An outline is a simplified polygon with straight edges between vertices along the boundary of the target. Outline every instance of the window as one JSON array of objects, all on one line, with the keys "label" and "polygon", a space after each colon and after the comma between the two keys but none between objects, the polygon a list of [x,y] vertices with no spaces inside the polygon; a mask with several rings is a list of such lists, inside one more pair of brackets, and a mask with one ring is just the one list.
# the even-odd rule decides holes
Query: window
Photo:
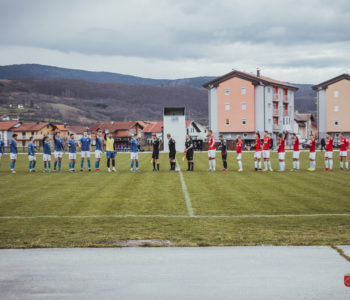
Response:
[{"label": "window", "polygon": [[230,125],[230,121],[231,120],[227,119],[226,118],[225,123],[227,126]]},{"label": "window", "polygon": [[225,106],[225,110],[228,111],[230,110],[230,104],[226,103]]},{"label": "window", "polygon": [[271,103],[268,103],[268,107],[270,110],[271,107]]},{"label": "window", "polygon": [[243,133],[243,137],[247,138],[248,136],[248,134],[247,133]]},{"label": "window", "polygon": [[243,103],[241,104],[242,110],[246,110],[246,103]]},{"label": "window", "polygon": [[271,87],[267,88],[267,93],[271,93],[271,88],[269,88]]},{"label": "window", "polygon": [[339,111],[339,107],[340,106],[336,105],[334,107],[334,112],[338,112]]},{"label": "window", "polygon": [[247,88],[243,87],[241,89],[241,94],[244,95],[246,94],[246,89]]},{"label": "window", "polygon": [[334,97],[339,97],[339,92],[340,91],[336,90],[334,92]]},{"label": "window", "polygon": [[247,123],[246,119],[242,119],[242,125],[246,125]]},{"label": "window", "polygon": [[337,120],[335,120],[334,123],[335,126],[338,126],[339,125],[339,121]]},{"label": "window", "polygon": [[270,125],[271,123],[271,119],[269,117],[268,122]]},{"label": "window", "polygon": [[225,95],[230,95],[230,88],[226,88],[225,91]]}]

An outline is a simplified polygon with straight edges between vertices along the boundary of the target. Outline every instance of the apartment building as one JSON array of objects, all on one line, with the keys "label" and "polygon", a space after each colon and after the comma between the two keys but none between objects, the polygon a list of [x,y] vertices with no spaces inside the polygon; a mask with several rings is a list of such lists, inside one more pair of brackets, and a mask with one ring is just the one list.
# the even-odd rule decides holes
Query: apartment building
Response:
[{"label": "apartment building", "polygon": [[348,139],[350,136],[350,120],[349,116],[350,110],[350,74],[343,74],[313,86],[313,90],[317,91],[318,121],[318,136],[320,139],[324,138],[327,132],[337,135],[341,132],[344,132]]},{"label": "apartment building", "polygon": [[294,93],[298,88],[292,85],[270,78],[261,75],[259,69],[256,74],[243,72],[234,69],[233,71],[204,84],[203,87],[208,88],[209,127],[214,133],[215,137],[221,134],[227,139],[235,139],[238,134],[246,141],[254,141],[254,132],[259,131],[262,135],[263,131],[268,131],[276,140],[277,134],[286,130],[293,133],[294,107]]}]

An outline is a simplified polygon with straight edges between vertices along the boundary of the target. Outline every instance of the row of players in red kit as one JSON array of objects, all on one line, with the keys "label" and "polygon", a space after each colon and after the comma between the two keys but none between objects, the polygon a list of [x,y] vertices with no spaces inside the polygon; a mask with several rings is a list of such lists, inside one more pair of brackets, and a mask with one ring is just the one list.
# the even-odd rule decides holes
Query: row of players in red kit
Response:
[{"label": "row of players in red kit", "polygon": [[[255,144],[254,163],[255,171],[262,170],[262,159],[264,163],[264,167],[263,171],[273,171],[271,166],[270,155],[272,139],[265,130],[264,134],[263,145],[261,145],[261,140],[259,131],[255,135]],[[349,169],[347,155],[350,145],[350,143],[344,135],[344,133],[340,133],[340,170]],[[278,146],[277,150],[280,169],[278,171],[285,172],[285,142],[289,133],[287,131],[278,135]],[[333,139],[328,133],[326,136],[326,151],[324,156],[325,162],[325,170],[330,172],[333,168]],[[216,150],[215,139],[211,131],[209,129],[208,155],[209,159],[209,171],[215,171],[216,163],[215,164]],[[293,168],[289,171],[296,171],[300,170],[300,163],[299,159],[300,155],[299,144],[299,140],[295,133],[292,134],[293,146]],[[306,170],[311,171],[316,171],[316,141],[314,136],[310,135],[309,155],[310,167]],[[236,149],[236,157],[239,168],[239,172],[243,172],[242,161],[243,142],[240,136],[237,136]],[[219,149],[221,151],[223,163],[223,171],[227,171],[227,146],[226,141],[221,134],[219,137],[220,141]]]}]

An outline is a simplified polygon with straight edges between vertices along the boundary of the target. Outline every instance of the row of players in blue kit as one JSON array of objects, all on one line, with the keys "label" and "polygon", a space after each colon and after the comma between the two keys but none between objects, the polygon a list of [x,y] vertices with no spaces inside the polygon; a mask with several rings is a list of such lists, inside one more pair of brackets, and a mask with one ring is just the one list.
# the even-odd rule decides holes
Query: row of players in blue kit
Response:
[{"label": "row of players in blue kit", "polygon": [[[87,132],[83,132],[83,136],[79,141],[79,143],[76,142],[72,133],[67,143],[69,159],[69,171],[74,173],[75,169],[77,146],[79,144],[81,151],[81,158],[80,171],[83,171],[85,158],[87,161],[88,171],[91,171],[90,152],[91,154],[91,138],[89,137]],[[103,150],[103,137],[106,147],[107,165],[109,173],[110,171],[116,172],[115,163],[115,150],[114,139],[111,133],[103,135],[102,131],[99,131],[96,138],[95,159],[95,171],[100,172],[100,161]],[[53,137],[54,145],[54,158],[55,158],[53,170],[55,173],[56,170],[61,171],[63,154],[65,151],[65,147],[58,131]],[[51,144],[49,139],[47,136],[43,138],[43,150],[44,172],[51,172]],[[15,173],[15,166],[17,158],[17,134],[14,134],[10,142],[10,168],[12,173]],[[30,136],[30,141],[28,146],[29,172],[35,172],[36,161],[35,152],[37,148],[34,143],[34,138]],[[134,137],[131,141],[131,147],[132,157],[131,167],[132,171],[135,161],[136,171],[138,171],[138,157],[137,153],[140,147],[138,141]],[[0,143],[0,159],[3,154],[5,154],[3,143]],[[111,171],[110,164],[112,161],[112,169]]]}]

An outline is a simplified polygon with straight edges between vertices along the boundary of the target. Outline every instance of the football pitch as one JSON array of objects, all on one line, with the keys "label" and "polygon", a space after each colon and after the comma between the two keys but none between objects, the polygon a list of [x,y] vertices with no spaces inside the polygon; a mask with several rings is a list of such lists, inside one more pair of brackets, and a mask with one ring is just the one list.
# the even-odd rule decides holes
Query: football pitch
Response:
[{"label": "football pitch", "polygon": [[[208,172],[207,153],[195,153],[195,172],[186,172],[187,164],[182,153],[178,153],[177,160],[182,172],[169,172],[168,154],[160,154],[160,172],[152,172],[151,153],[140,153],[140,173],[130,173],[130,153],[118,153],[116,159],[117,173],[107,173],[105,158],[101,161],[101,173],[87,172],[86,161],[84,173],[79,172],[79,154],[76,166],[76,173],[68,173],[68,156],[64,155],[62,173],[42,173],[43,166],[42,155],[37,155],[37,173],[29,173],[27,155],[20,155],[16,165],[16,175],[9,172],[9,155],[0,160],[0,248],[65,247],[109,247],[120,246],[123,240],[154,240],[169,241],[172,246],[220,246],[243,245],[317,245],[350,244],[350,172],[339,170],[338,152],[334,152],[334,172],[324,172],[323,153],[317,153],[317,172],[305,171],[309,167],[307,151],[301,153],[301,172],[289,172],[292,166],[291,152],[286,153],[286,173],[276,172],[278,168],[277,153],[272,153],[272,166],[275,172],[254,172],[253,153],[247,151],[243,156],[243,172],[239,174],[234,152],[228,154],[228,173],[220,172],[222,165],[220,154],[217,154],[217,172]],[[95,158],[92,154],[92,167]]]}]

